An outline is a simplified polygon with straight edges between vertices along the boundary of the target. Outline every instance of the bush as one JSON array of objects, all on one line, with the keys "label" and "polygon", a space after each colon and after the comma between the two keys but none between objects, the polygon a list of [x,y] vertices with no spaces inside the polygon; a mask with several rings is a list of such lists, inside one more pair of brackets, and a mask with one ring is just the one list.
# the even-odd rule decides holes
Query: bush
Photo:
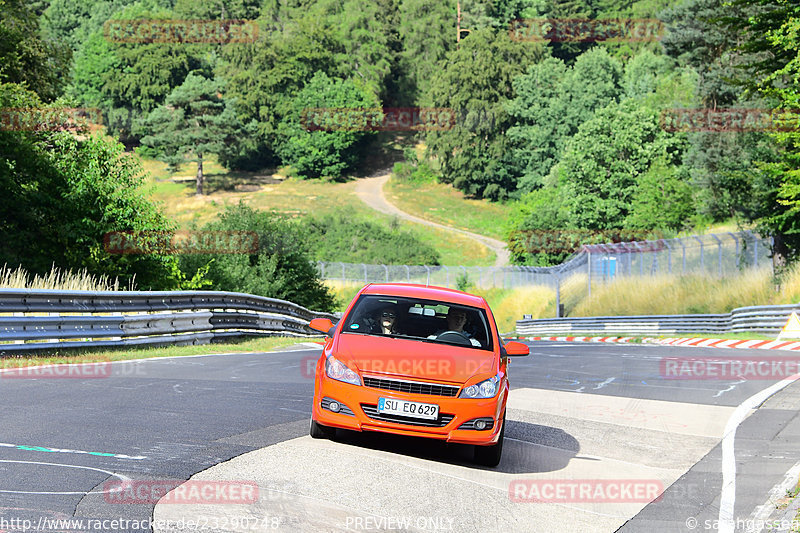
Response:
[{"label": "bush", "polygon": [[287,300],[313,310],[322,311],[333,311],[335,306],[334,297],[323,283],[311,261],[311,256],[298,229],[280,216],[255,210],[243,204],[229,206],[219,215],[219,219],[204,226],[202,231],[239,231],[256,232],[258,240],[258,249],[256,253],[187,255],[182,258],[182,270],[194,273],[208,264],[208,271],[204,278],[211,282],[207,289],[240,292]]},{"label": "bush", "polygon": [[314,252],[314,259],[321,261],[337,261],[357,263],[386,264],[416,264],[439,265],[440,255],[432,246],[423,242],[413,233],[401,230],[394,224],[388,230],[378,224],[361,220],[354,220],[342,214],[313,218],[302,223],[306,241]]}]

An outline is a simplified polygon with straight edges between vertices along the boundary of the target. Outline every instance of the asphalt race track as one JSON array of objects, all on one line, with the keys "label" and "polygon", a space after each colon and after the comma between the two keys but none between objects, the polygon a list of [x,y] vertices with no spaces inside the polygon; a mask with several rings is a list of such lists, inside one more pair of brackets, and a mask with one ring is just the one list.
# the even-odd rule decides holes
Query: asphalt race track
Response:
[{"label": "asphalt race track", "polygon": [[[530,357],[513,359],[504,456],[496,470],[472,465],[468,449],[422,440],[340,432],[334,441],[310,439],[307,429],[314,384],[307,367],[321,349],[308,344],[280,352],[189,357],[113,363],[110,376],[86,377],[41,376],[10,378],[0,373],[0,532],[11,531],[373,531],[666,532],[717,531],[720,508],[732,510],[733,519],[767,518],[772,508],[767,503],[800,460],[800,384],[771,379],[664,379],[662,359],[670,357],[765,357],[764,352],[639,345],[534,342]],[[244,493],[222,492],[218,502],[175,501],[188,484],[244,487]],[[118,490],[131,486],[161,487],[136,501],[121,499]],[[728,439],[736,456],[726,456],[721,442],[731,419],[742,421]],[[735,480],[735,489],[723,494],[723,470]],[[574,496],[575,484],[595,490]],[[530,501],[535,489],[548,501]],[[651,502],[653,486],[662,494]]]}]

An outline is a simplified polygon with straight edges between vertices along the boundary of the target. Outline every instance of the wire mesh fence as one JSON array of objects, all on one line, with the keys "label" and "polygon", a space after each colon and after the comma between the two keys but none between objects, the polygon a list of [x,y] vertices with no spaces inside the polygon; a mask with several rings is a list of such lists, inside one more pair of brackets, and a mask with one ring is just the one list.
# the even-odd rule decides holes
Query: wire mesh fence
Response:
[{"label": "wire mesh fence", "polygon": [[452,288],[469,285],[485,288],[497,287],[504,288],[537,285],[559,288],[566,279],[579,275],[584,279],[590,292],[592,284],[609,282],[622,277],[635,276],[706,274],[711,276],[728,277],[748,269],[771,267],[771,239],[760,237],[750,232],[700,235],[682,238],[586,245],[562,264],[550,267],[513,266],[501,267],[406,265],[385,265],[333,262],[317,262],[321,278],[342,283],[362,284],[380,282],[401,282],[427,284]]}]

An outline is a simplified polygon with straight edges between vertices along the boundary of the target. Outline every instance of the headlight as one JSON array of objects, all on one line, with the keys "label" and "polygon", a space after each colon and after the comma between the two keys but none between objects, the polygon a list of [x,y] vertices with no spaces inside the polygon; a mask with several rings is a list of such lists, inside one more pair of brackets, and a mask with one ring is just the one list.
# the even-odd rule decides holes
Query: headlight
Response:
[{"label": "headlight", "polygon": [[361,381],[357,373],[348,367],[332,355],[327,357],[325,367],[327,376],[333,379],[356,385],[362,385]]},{"label": "headlight", "polygon": [[493,398],[497,393],[499,388],[500,374],[499,374],[491,378],[465,388],[458,397],[462,398]]}]

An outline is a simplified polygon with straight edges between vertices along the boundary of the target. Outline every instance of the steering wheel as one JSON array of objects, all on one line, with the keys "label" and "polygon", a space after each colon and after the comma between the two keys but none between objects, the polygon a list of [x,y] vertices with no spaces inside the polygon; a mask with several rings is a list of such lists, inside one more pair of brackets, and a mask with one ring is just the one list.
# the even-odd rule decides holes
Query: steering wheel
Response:
[{"label": "steering wheel", "polygon": [[455,331],[453,330],[449,330],[437,335],[436,340],[438,340],[466,346],[472,346],[472,344],[468,337],[462,332]]}]

